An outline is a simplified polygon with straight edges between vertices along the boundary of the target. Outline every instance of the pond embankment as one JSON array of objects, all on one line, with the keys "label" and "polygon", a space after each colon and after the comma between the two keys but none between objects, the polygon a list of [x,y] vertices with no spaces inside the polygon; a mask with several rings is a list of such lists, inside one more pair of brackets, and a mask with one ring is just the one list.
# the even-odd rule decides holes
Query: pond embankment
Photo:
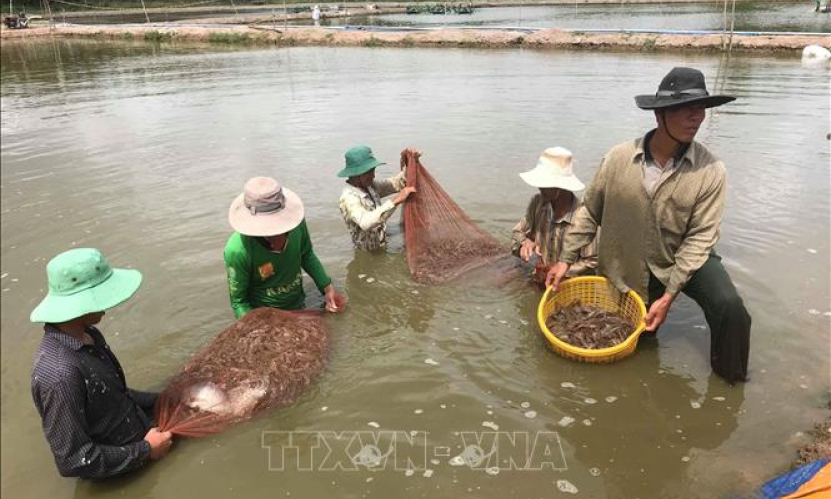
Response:
[{"label": "pond embankment", "polygon": [[[4,42],[13,40],[24,41],[50,40],[58,38],[80,38],[110,40],[170,41],[281,45],[286,46],[390,46],[409,47],[413,46],[502,48],[513,47],[548,49],[609,49],[643,51],[695,51],[714,52],[723,50],[729,37],[719,34],[598,33],[545,29],[533,32],[502,30],[452,29],[386,31],[352,30],[307,27],[255,26],[197,26],[109,25],[105,26],[60,26],[53,28],[43,27],[21,30],[0,30],[0,37]],[[732,35],[732,50],[736,52],[785,53],[799,51],[809,44],[831,46],[831,35]]]}]

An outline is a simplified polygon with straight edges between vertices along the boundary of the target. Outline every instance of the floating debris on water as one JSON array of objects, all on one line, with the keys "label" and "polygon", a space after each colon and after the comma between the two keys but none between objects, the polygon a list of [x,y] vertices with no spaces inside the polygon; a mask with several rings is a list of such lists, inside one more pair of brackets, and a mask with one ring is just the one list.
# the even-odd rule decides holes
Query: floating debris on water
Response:
[{"label": "floating debris on water", "polygon": [[458,327],[453,327],[453,329],[452,327],[453,331],[460,331],[460,328]]},{"label": "floating debris on water", "polygon": [[9,274],[7,272],[0,275],[0,279],[6,278]]},{"label": "floating debris on water", "polygon": [[403,473],[408,477],[413,476],[415,472],[415,470],[409,468]]},{"label": "floating debris on water", "polygon": [[422,414],[424,411],[421,409],[415,409],[414,412],[416,414]]},{"label": "floating debris on water", "polygon": [[566,427],[575,422],[575,418],[564,416],[558,423],[558,425],[562,427]]},{"label": "floating debris on water", "polygon": [[705,325],[694,325],[696,326],[692,326],[697,329],[701,329],[703,330],[707,328],[707,326]]},{"label": "floating debris on water", "polygon": [[500,320],[498,321],[502,324],[506,324],[509,323],[505,320]]},{"label": "floating debris on water", "polygon": [[439,363],[431,358],[428,358],[424,360],[424,363],[430,365],[435,365],[433,366],[439,365]]},{"label": "floating debris on water", "polygon": [[561,479],[556,481],[556,485],[559,491],[566,493],[575,494],[579,492],[578,488],[567,480]]},{"label": "floating debris on water", "polygon": [[447,405],[446,407],[446,404],[441,404],[438,406],[442,409],[446,409]]},{"label": "floating debris on water", "polygon": [[563,388],[576,388],[576,387],[573,383],[569,382],[563,382],[559,385]]},{"label": "floating debris on water", "polygon": [[374,478],[373,477],[369,477],[367,478],[366,478],[365,482],[367,483],[372,482]]},{"label": "floating debris on water", "polygon": [[812,254],[816,254],[819,252],[815,249],[813,248],[809,248],[808,247],[807,252]]},{"label": "floating debris on water", "polygon": [[598,468],[594,467],[589,470],[589,472],[590,474],[595,477],[599,476],[601,474],[601,470]]},{"label": "floating debris on water", "polygon": [[604,400],[608,403],[612,403],[616,401],[618,397],[614,396],[607,396]]},{"label": "floating debris on water", "polygon": [[449,460],[448,463],[452,466],[456,467],[465,465],[466,464],[464,459],[461,455],[457,455]]},{"label": "floating debris on water", "polygon": [[323,406],[322,408],[321,406],[321,411],[325,412],[326,411],[328,410],[328,406]]},{"label": "floating debris on water", "polygon": [[434,470],[430,469],[424,470],[423,477],[428,478],[432,477]]},{"label": "floating debris on water", "polygon": [[439,465],[440,463],[441,462],[437,459],[432,459],[430,460],[431,464],[435,465]]},{"label": "floating debris on water", "polygon": [[585,398],[584,401],[587,404],[592,405],[597,403],[597,400],[592,398]]},{"label": "floating debris on water", "polygon": [[526,326],[529,325],[529,321],[528,321],[524,319],[520,319],[519,321],[522,325]]},{"label": "floating debris on water", "polygon": [[559,339],[577,347],[593,349],[599,349],[612,347],[624,342],[635,329],[633,323],[618,313],[605,310],[595,306],[584,305],[579,300],[561,308],[546,319],[546,327]]},{"label": "floating debris on water", "polygon": [[488,314],[483,317],[488,320],[493,319],[493,315]]},{"label": "floating debris on water", "polygon": [[713,400],[720,401],[724,401],[726,400],[725,397],[721,396],[720,396],[713,397]]},{"label": "floating debris on water", "polygon": [[375,282],[375,278],[373,277],[367,277],[366,280],[366,282],[371,284],[371,283]]},{"label": "floating debris on water", "polygon": [[582,422],[583,425],[586,426],[592,426],[592,421],[589,419],[584,419]]},{"label": "floating debris on water", "polygon": [[419,293],[419,291],[417,290],[413,290],[412,289],[411,294],[418,295]]},{"label": "floating debris on water", "polygon": [[812,315],[819,315],[822,313],[818,310],[813,308],[808,310],[808,313]]},{"label": "floating debris on water", "polygon": [[805,384],[800,384],[799,387],[803,389],[807,389],[809,387]]},{"label": "floating debris on water", "polygon": [[499,426],[495,423],[491,421],[483,421],[481,426],[489,428],[495,431],[499,431]]},{"label": "floating debris on water", "polygon": [[525,417],[531,419],[535,418],[538,412],[531,410],[525,412]]},{"label": "floating debris on water", "polygon": [[492,476],[498,475],[500,470],[499,469],[498,467],[489,467],[485,469],[485,471],[486,473]]},{"label": "floating debris on water", "polygon": [[526,409],[530,407],[530,403],[526,401],[525,401],[520,404],[521,409],[522,408],[526,408]]},{"label": "floating debris on water", "polygon": [[485,412],[489,415],[493,415],[494,413],[494,411],[492,410],[488,410]]},{"label": "floating debris on water", "polygon": [[701,405],[699,402],[695,401],[690,401],[690,404],[693,409],[698,409],[702,406]]},{"label": "floating debris on water", "polygon": [[380,426],[380,424],[376,422],[372,421],[370,422],[368,422],[367,425],[374,428],[379,428]]},{"label": "floating debris on water", "polygon": [[364,279],[366,276],[366,274],[358,274],[358,278],[360,279]]},{"label": "floating debris on water", "polygon": [[683,456],[681,459],[681,461],[686,462],[688,462],[692,459],[688,456]]}]

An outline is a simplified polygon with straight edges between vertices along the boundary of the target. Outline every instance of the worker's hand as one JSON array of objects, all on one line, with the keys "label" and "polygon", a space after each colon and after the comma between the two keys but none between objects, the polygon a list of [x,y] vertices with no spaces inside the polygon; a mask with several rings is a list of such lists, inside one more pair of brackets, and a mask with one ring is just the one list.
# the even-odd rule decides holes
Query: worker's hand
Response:
[{"label": "worker's hand", "polygon": [[333,284],[329,284],[324,290],[325,305],[325,309],[329,312],[337,313],[342,311],[345,308],[347,299],[336,290]]},{"label": "worker's hand", "polygon": [[416,188],[408,186],[399,191],[393,200],[394,205],[398,205],[406,201],[408,197],[412,194],[416,192]]},{"label": "worker's hand", "polygon": [[550,286],[554,288],[552,289],[556,292],[559,287],[560,283],[563,279],[568,271],[571,265],[567,263],[563,262],[558,262],[552,266],[548,273],[546,277],[546,287]]},{"label": "worker's hand", "polygon": [[401,152],[400,161],[400,167],[402,171],[407,165],[407,160],[406,160],[408,153],[412,153],[416,159],[420,159],[421,153],[417,149],[411,148],[406,148]]},{"label": "worker's hand", "polygon": [[540,247],[532,239],[526,238],[523,242],[520,249],[520,258],[527,263],[534,254],[540,255]]},{"label": "worker's hand", "polygon": [[651,304],[645,320],[646,324],[645,330],[648,332],[655,332],[658,328],[665,320],[673,300],[673,296],[665,293],[662,297]]},{"label": "worker's hand", "polygon": [[163,458],[169,451],[173,442],[172,436],[171,432],[160,432],[157,427],[152,427],[147,433],[143,439],[151,446],[150,457],[151,459],[156,460]]}]

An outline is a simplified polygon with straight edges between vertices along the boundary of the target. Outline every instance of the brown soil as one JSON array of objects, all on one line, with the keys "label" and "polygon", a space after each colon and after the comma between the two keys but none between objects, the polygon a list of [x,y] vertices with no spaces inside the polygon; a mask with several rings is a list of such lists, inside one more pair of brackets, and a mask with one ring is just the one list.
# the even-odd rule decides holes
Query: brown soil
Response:
[{"label": "brown soil", "polygon": [[[458,30],[452,29],[416,32],[337,31],[320,28],[290,28],[284,31],[267,27],[185,27],[115,26],[78,26],[50,28],[42,27],[20,30],[1,29],[0,36],[3,40],[50,40],[56,38],[82,38],[122,40],[129,39],[144,39],[148,33],[165,35],[166,41],[210,42],[212,34],[236,34],[238,42],[293,46],[305,45],[354,46],[381,46],[488,47],[501,48],[510,47],[564,49],[616,49],[638,51],[720,51],[725,41],[721,35],[589,34],[548,29],[531,34],[514,31]],[[811,44],[831,47],[831,35],[825,36],[733,36],[732,50],[736,52],[797,52]]]}]

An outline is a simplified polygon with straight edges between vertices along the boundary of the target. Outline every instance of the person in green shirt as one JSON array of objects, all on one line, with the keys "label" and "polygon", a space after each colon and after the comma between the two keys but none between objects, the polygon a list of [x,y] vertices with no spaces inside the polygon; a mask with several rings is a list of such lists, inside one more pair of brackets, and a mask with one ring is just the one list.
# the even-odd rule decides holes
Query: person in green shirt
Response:
[{"label": "person in green shirt", "polygon": [[298,195],[292,191],[281,186],[275,179],[266,177],[254,177],[247,182],[243,193],[234,200],[229,210],[229,222],[236,231],[229,239],[224,250],[224,257],[227,273],[231,305],[237,318],[241,318],[254,308],[270,307],[288,310],[296,310],[305,307],[305,295],[301,269],[306,271],[325,298],[326,311],[340,312],[347,301],[339,294],[313,250],[312,244],[304,217],[304,206]]}]

